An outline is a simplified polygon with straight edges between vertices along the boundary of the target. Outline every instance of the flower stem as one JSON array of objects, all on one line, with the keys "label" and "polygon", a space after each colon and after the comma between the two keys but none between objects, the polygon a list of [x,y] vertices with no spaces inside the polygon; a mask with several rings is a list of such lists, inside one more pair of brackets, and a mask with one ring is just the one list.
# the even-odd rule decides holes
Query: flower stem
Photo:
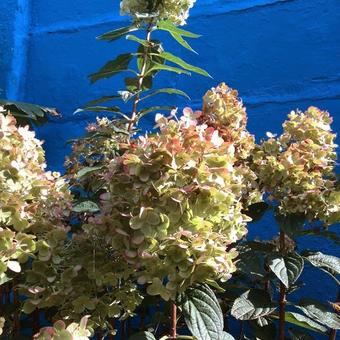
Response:
[{"label": "flower stem", "polygon": [[[138,83],[137,88],[136,95],[134,98],[132,110],[132,114],[128,127],[128,131],[131,132],[138,118],[138,103],[140,99],[140,93],[142,89],[143,83],[147,69],[147,65],[148,57],[149,47],[145,47],[143,55],[142,58],[141,71],[138,77]],[[149,45],[151,41],[151,35],[153,24],[152,20],[148,25],[146,31],[146,40]]]},{"label": "flower stem", "polygon": [[[286,298],[287,292],[286,294],[286,289],[285,285],[281,282],[280,283],[280,290],[279,311],[279,340],[284,340],[285,338],[285,316]],[[280,250],[281,254],[283,254],[285,250],[285,234],[281,229],[280,232]]]},{"label": "flower stem", "polygon": [[176,339],[177,337],[177,307],[175,303],[173,302],[171,302],[171,321],[170,338],[172,339]]}]

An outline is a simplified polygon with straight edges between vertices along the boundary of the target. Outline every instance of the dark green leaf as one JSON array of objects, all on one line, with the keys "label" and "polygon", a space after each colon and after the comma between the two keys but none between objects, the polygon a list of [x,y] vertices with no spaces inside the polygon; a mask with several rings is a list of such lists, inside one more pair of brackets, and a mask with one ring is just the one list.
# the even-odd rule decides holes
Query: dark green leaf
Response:
[{"label": "dark green leaf", "polygon": [[271,314],[276,308],[267,292],[259,289],[253,289],[245,292],[240,297],[235,300],[231,310],[231,315],[240,320],[252,320]]},{"label": "dark green leaf", "polygon": [[183,36],[191,38],[198,38],[201,36],[199,35],[194,33],[181,29],[175,25],[169,20],[165,20],[167,21],[162,21],[158,22],[157,27],[159,29],[167,31],[171,33],[177,34]]},{"label": "dark green leaf", "polygon": [[285,314],[285,318],[286,322],[291,323],[300,327],[308,329],[314,331],[324,333],[328,330],[326,328],[308,317],[304,315],[293,312],[286,312]]},{"label": "dark green leaf", "polygon": [[98,40],[104,40],[113,41],[130,32],[138,30],[138,29],[136,26],[132,25],[131,26],[120,28],[106,33],[97,37]]},{"label": "dark green leaf", "polygon": [[168,52],[162,52],[159,56],[164,59],[168,61],[172,62],[178,65],[187,70],[200,74],[204,76],[211,77],[206,71],[198,67],[196,67],[187,63],[183,60],[180,58]]},{"label": "dark green leaf", "polygon": [[89,174],[93,174],[92,173],[97,171],[98,170],[103,169],[103,166],[96,166],[92,167],[86,167],[82,169],[77,173],[77,177],[78,179],[83,177]]},{"label": "dark green leaf", "polygon": [[169,94],[173,94],[180,95],[189,99],[190,101],[190,97],[184,92],[180,90],[172,88],[162,88],[164,89],[160,89],[156,90],[142,98],[139,100],[144,100],[159,94],[163,94],[164,93]]},{"label": "dark green leaf", "polygon": [[258,340],[271,340],[276,339],[276,327],[274,323],[270,323],[262,326],[258,324],[257,319],[256,321],[254,320],[255,321],[250,321],[250,324],[253,331],[253,333]]},{"label": "dark green leaf", "polygon": [[100,211],[100,209],[98,205],[95,202],[91,201],[84,201],[75,205],[72,210],[73,212],[80,213],[90,212],[92,213]]},{"label": "dark green leaf", "polygon": [[46,122],[48,116],[60,116],[56,109],[52,108],[45,107],[33,104],[8,100],[4,99],[0,99],[0,106],[3,106],[5,110],[9,111],[16,118],[19,125],[31,124],[33,120],[33,122],[38,125]]},{"label": "dark green leaf", "polygon": [[91,102],[88,102],[86,106],[89,107],[87,106],[92,106],[105,102],[117,99],[119,99],[122,97],[118,95],[114,95],[112,96],[104,96],[98,99],[90,101]]},{"label": "dark green leaf", "polygon": [[223,316],[219,303],[213,291],[206,285],[197,285],[194,287],[188,288],[186,292],[181,295],[179,300],[181,305],[184,317],[187,325],[192,334],[199,340],[220,340],[223,333],[223,329],[224,325]]},{"label": "dark green leaf", "polygon": [[128,68],[129,64],[133,57],[134,56],[130,53],[126,53],[128,54],[122,54],[118,56],[115,60],[110,61],[103,66],[99,71],[95,73],[90,75],[90,79],[92,83],[93,83],[101,79],[108,78],[109,78],[118,73],[122,71],[126,71]]},{"label": "dark green leaf", "polygon": [[289,335],[291,336],[291,340],[314,340],[314,338],[309,334],[301,331],[301,330],[294,328],[290,328],[288,331]]},{"label": "dark green leaf", "polygon": [[[125,78],[125,84],[128,91],[132,93],[136,93],[138,89],[139,85],[139,78]],[[148,76],[143,78],[142,89],[141,89],[142,91],[151,89],[152,88],[153,80],[152,82],[152,77],[150,77]]]},{"label": "dark green leaf", "polygon": [[304,267],[304,261],[302,257],[296,253],[292,254],[289,254],[283,257],[279,254],[274,254],[270,256],[268,260],[268,264],[271,270],[284,285],[288,288],[298,279],[301,274]]},{"label": "dark green leaf", "polygon": [[264,213],[270,209],[270,207],[267,203],[263,202],[259,202],[249,206],[244,212],[245,214],[251,218],[252,218],[252,221],[250,222],[256,222],[260,220],[263,217]]},{"label": "dark green leaf", "polygon": [[127,339],[129,340],[156,340],[156,339],[152,333],[144,331],[145,332],[141,332],[134,334]]},{"label": "dark green leaf", "polygon": [[75,111],[75,113],[84,112],[82,111],[100,112],[111,112],[118,113],[120,112],[120,108],[116,106],[112,107],[98,106],[94,106],[90,107],[84,107],[83,109],[79,109]]},{"label": "dark green leaf", "polygon": [[308,316],[314,320],[332,329],[340,329],[340,316],[333,312],[329,311],[327,307],[321,303],[313,299],[305,298],[300,300],[298,305],[295,306],[302,311]]},{"label": "dark green leaf", "polygon": [[261,241],[253,240],[255,241],[250,241],[246,242],[246,245],[250,248],[255,251],[258,251],[264,253],[270,253],[276,250],[276,245],[269,241]]},{"label": "dark green leaf", "polygon": [[305,221],[305,216],[300,214],[293,214],[283,215],[276,213],[275,218],[281,230],[287,234],[288,236],[292,238],[296,236],[299,236],[303,230],[303,228]]}]

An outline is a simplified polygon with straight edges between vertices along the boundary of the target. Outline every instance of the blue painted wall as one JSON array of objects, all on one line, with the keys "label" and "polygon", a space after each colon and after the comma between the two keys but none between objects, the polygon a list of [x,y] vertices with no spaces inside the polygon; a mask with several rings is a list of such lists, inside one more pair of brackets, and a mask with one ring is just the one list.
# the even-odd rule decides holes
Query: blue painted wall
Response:
[{"label": "blue painted wall", "polygon": [[[167,48],[196,64],[206,68],[214,79],[203,78],[195,75],[191,77],[164,75],[158,79],[158,84],[178,87],[189,93],[194,100],[189,104],[172,97],[167,104],[200,106],[202,94],[221,80],[238,89],[248,109],[250,130],[260,138],[264,136],[266,131],[280,132],[282,122],[289,111],[296,108],[306,109],[311,104],[330,111],[334,117],[334,131],[340,131],[340,0],[198,0],[189,21],[188,29],[203,35],[201,39],[192,43],[199,55],[191,55],[172,42],[166,41]],[[85,126],[95,118],[92,114],[74,115],[74,111],[89,100],[107,94],[122,85],[119,79],[105,80],[91,87],[86,76],[95,71],[109,59],[122,52],[131,50],[134,44],[96,42],[95,37],[101,33],[127,24],[127,19],[118,15],[119,0],[58,0],[0,0],[0,97],[5,94],[12,99],[29,101],[59,108],[63,115],[62,119],[45,126],[38,131],[40,137],[45,140],[48,163],[50,168],[61,170],[64,157],[69,150],[65,147],[66,140],[81,135]],[[311,271],[305,277],[311,281],[306,290],[313,296],[331,300],[336,294],[336,287],[326,275]],[[273,219],[269,215],[264,224],[251,228],[250,236],[269,236],[273,234]],[[333,244],[316,239],[303,245],[335,254],[337,250]],[[150,120],[145,126],[153,125]]]}]

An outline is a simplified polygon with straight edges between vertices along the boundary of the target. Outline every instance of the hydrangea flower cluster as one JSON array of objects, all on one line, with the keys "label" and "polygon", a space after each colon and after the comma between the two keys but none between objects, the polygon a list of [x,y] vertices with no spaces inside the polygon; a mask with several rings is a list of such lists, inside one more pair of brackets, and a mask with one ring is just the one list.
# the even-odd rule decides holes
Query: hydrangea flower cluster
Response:
[{"label": "hydrangea flower cluster", "polygon": [[38,251],[40,257],[51,257],[51,247],[46,244],[45,239],[51,239],[51,245],[56,245],[60,232],[66,239],[66,233],[62,222],[70,210],[70,204],[71,198],[66,184],[59,174],[45,171],[44,154],[40,141],[36,139],[33,132],[29,131],[28,127],[16,127],[16,121],[14,117],[0,114],[0,240],[0,279],[5,280],[7,268],[14,272],[20,272],[20,263],[26,262],[30,253]]},{"label": "hydrangea flower cluster", "polygon": [[336,157],[336,146],[334,142],[336,135],[332,133],[331,126],[332,119],[328,113],[311,106],[306,112],[296,111],[291,112],[283,125],[284,132],[280,137],[276,138],[269,133],[270,138],[257,147],[254,156],[255,171],[258,173],[259,181],[266,191],[270,193],[272,199],[279,202],[279,208],[283,214],[303,213],[310,220],[318,219],[330,224],[340,221],[340,192],[335,187],[334,169]]},{"label": "hydrangea flower cluster", "polygon": [[[236,269],[233,261],[237,254],[231,245],[246,234],[246,223],[250,219],[241,212],[245,206],[242,201],[244,197],[249,195],[258,200],[260,195],[256,189],[254,173],[236,155],[236,141],[221,136],[218,127],[222,131],[228,131],[228,126],[221,126],[216,123],[210,125],[210,110],[194,112],[187,108],[180,120],[157,115],[156,119],[160,132],[149,136],[144,136],[132,141],[121,155],[113,158],[101,176],[107,184],[106,192],[101,194],[101,214],[89,219],[85,227],[88,233],[100,233],[105,236],[106,244],[121,256],[135,269],[140,284],[149,283],[147,290],[150,295],[160,295],[166,300],[175,296],[196,282],[203,282],[219,278],[227,280]],[[253,187],[245,188],[244,181],[246,177]],[[226,112],[222,110],[215,115],[221,121],[220,115]],[[226,104],[225,109],[234,112],[233,108]],[[239,100],[229,104],[240,106]],[[252,196],[250,189],[257,193]],[[200,123],[203,118],[207,123]]]},{"label": "hydrangea flower cluster", "polygon": [[45,327],[41,329],[39,333],[34,336],[33,339],[38,340],[54,340],[61,339],[84,340],[90,340],[91,332],[87,328],[88,316],[84,316],[78,325],[78,323],[71,323],[70,325],[66,326],[65,322],[60,320],[54,323],[53,327]]},{"label": "hydrangea flower cluster", "polygon": [[121,15],[129,15],[138,18],[138,17],[148,13],[157,13],[158,20],[169,20],[177,25],[182,25],[186,24],[186,21],[189,16],[189,10],[193,7],[196,0],[161,0],[157,1],[143,0],[122,0],[120,4],[121,11]]}]

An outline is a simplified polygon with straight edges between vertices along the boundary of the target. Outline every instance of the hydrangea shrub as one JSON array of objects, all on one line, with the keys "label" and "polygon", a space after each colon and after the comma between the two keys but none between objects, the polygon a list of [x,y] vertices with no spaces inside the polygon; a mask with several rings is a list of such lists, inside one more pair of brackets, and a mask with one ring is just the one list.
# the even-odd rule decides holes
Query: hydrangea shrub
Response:
[{"label": "hydrangea shrub", "polygon": [[278,137],[272,136],[257,147],[253,155],[254,164],[260,183],[273,200],[279,202],[279,210],[284,214],[304,214],[308,220],[321,220],[328,224],[332,224],[340,221],[340,194],[335,185],[336,179],[334,173],[337,146],[334,142],[336,136],[331,129],[332,119],[328,112],[310,106],[306,112],[296,111],[291,112],[283,125],[283,134]]}]

